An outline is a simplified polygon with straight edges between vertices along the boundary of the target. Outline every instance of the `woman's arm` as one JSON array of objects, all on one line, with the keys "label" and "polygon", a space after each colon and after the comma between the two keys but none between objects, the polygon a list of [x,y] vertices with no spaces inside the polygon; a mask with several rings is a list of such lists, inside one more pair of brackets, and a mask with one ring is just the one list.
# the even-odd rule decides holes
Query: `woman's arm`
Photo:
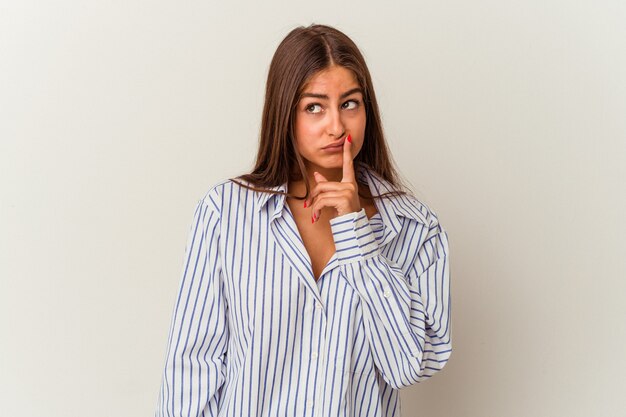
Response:
[{"label": "woman's arm", "polygon": [[188,237],[181,280],[179,286],[168,337],[166,359],[155,417],[201,416],[217,416],[221,389],[226,377],[225,357],[229,335],[227,321],[227,307],[223,293],[223,286],[218,247],[219,243],[219,214],[209,193],[204,199],[199,201],[195,211]]},{"label": "woman's arm", "polygon": [[421,382],[443,368],[451,354],[450,319],[450,275],[447,234],[432,215],[431,225],[417,224],[416,237],[419,241],[414,258],[406,275],[398,265],[389,261],[383,256],[373,233],[364,209],[357,212],[348,213],[330,220],[342,277],[354,288],[361,298],[366,331],[375,363],[384,380],[393,387],[397,389]]}]

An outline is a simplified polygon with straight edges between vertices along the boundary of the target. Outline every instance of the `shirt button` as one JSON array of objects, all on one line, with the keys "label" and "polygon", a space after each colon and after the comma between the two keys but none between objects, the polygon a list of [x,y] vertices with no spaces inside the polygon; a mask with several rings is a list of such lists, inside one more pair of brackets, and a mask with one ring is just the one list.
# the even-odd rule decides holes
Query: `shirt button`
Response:
[{"label": "shirt button", "polygon": [[316,308],[319,310],[323,309],[323,307],[321,303],[317,302],[316,304]]},{"label": "shirt button", "polygon": [[391,291],[390,293],[389,289],[386,289],[383,295],[387,298],[391,296]]},{"label": "shirt button", "polygon": [[313,352],[311,355],[312,358],[315,359],[318,357],[318,353],[317,352]]},{"label": "shirt button", "polygon": [[313,406],[313,401],[310,400],[306,402],[308,403],[306,404],[308,408],[312,408]]}]

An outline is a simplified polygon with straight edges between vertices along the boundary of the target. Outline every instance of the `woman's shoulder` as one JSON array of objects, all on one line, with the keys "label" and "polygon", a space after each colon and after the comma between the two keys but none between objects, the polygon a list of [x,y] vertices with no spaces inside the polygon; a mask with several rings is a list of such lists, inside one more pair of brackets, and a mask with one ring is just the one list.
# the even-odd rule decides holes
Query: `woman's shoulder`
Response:
[{"label": "woman's shoulder", "polygon": [[440,220],[438,215],[434,209],[428,204],[424,198],[417,197],[410,189],[405,189],[403,193],[395,195],[385,202],[390,205],[397,215],[401,216],[430,228],[440,225]]},{"label": "woman's shoulder", "polygon": [[380,203],[383,206],[387,206],[394,211],[396,215],[407,218],[430,227],[439,223],[438,217],[434,210],[428,205],[423,197],[418,197],[410,187],[398,187],[394,186],[388,181],[371,169],[367,169],[367,173],[371,174],[366,182],[372,181],[371,187],[375,190],[376,195],[381,196]]},{"label": "woman's shoulder", "polygon": [[229,177],[227,178],[222,178],[210,184],[204,192],[200,200],[211,207],[215,209],[219,212],[223,206],[223,201],[234,195],[240,195],[244,193],[261,193],[261,191],[257,191],[246,187],[255,187],[253,184],[246,180],[238,177]]},{"label": "woman's shoulder", "polygon": [[224,189],[230,185],[227,185],[231,182],[230,178],[223,178],[211,183],[210,183],[199,200],[199,202],[204,204],[218,212],[222,211],[221,210],[224,193]]}]

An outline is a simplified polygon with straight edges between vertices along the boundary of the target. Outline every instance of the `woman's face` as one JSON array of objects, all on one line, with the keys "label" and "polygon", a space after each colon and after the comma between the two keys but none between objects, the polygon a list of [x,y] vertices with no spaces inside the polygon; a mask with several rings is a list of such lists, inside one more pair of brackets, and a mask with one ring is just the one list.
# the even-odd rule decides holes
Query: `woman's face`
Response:
[{"label": "woman's face", "polygon": [[366,116],[362,91],[352,71],[340,66],[332,66],[315,74],[307,83],[296,108],[295,127],[296,140],[298,151],[304,159],[308,171],[318,170],[322,173],[342,169],[343,159],[343,147],[339,146],[335,148],[323,149],[329,145],[343,143],[349,133],[352,137],[352,159],[357,155],[363,144],[366,121]]}]

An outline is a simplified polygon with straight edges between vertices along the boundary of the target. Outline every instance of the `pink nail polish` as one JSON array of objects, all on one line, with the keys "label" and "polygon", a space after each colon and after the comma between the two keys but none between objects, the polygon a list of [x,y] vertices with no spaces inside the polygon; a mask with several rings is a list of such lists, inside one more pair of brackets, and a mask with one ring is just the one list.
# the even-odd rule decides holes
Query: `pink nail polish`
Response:
[{"label": "pink nail polish", "polygon": [[307,206],[306,200],[304,200],[304,208],[308,207]]},{"label": "pink nail polish", "polygon": [[351,144],[352,141],[350,133],[347,137],[348,142],[350,142]]},{"label": "pink nail polish", "polygon": [[311,216],[311,222],[314,223],[314,218],[315,217]]}]

